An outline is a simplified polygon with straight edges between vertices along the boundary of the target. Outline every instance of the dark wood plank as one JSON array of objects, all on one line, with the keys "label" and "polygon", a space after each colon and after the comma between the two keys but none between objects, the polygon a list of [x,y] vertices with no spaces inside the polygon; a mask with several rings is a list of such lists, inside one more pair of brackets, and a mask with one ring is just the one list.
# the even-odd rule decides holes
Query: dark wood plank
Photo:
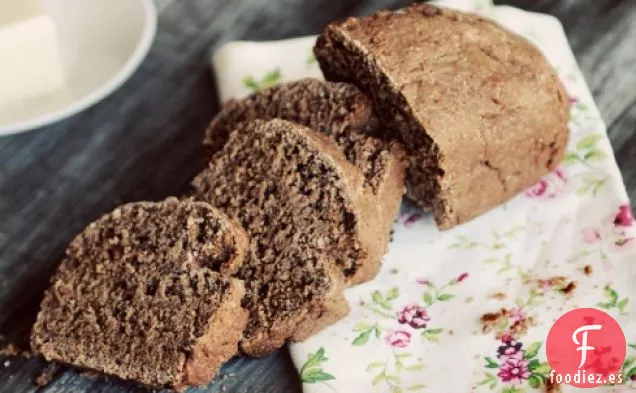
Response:
[{"label": "dark wood plank", "polygon": [[[209,51],[228,41],[238,39],[270,40],[317,33],[329,21],[352,15],[367,14],[381,8],[401,8],[411,0],[265,0],[157,0],[160,12],[159,33],[147,60],[129,81],[113,95],[94,107],[70,119],[37,131],[0,139],[0,323],[0,332],[19,342],[27,335],[43,290],[68,241],[89,222],[123,202],[144,199],[155,200],[184,192],[189,181],[203,166],[200,147],[203,130],[218,106],[213,80],[206,65]],[[552,13],[563,21],[569,38],[603,115],[632,199],[636,198],[636,75],[636,52],[633,47],[636,37],[636,2],[629,0],[512,0],[503,2],[534,11]],[[227,392],[300,392],[300,385],[287,353],[282,351],[268,358],[259,360],[237,359],[226,366],[222,374],[236,374],[197,391],[216,392],[225,386]],[[62,369],[44,392],[139,392],[143,389],[112,379],[81,377],[72,369]],[[0,359],[0,392],[31,392],[37,389],[31,382],[46,366],[38,359]]]}]

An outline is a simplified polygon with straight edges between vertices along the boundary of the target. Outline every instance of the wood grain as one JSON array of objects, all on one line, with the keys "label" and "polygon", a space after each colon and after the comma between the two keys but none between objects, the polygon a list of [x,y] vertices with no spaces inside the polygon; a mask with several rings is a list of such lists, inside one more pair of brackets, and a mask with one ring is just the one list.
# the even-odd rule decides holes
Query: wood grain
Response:
[{"label": "wood grain", "polygon": [[[239,39],[268,40],[318,33],[327,22],[351,15],[367,14],[381,8],[398,8],[409,4],[410,0],[231,0],[156,0],[160,15],[158,36],[146,61],[124,86],[106,100],[74,117],[40,130],[0,139],[0,333],[15,341],[24,340],[34,317],[41,295],[67,243],[86,224],[123,202],[137,200],[157,200],[183,192],[189,181],[203,166],[200,143],[205,126],[218,107],[213,78],[208,71],[207,58],[210,51],[227,41]],[[636,200],[636,71],[636,2],[631,0],[518,0],[498,2],[555,15],[563,22],[573,48],[608,127],[613,147],[632,200]],[[234,373],[231,377],[219,378],[211,385],[191,392],[300,392],[300,384],[285,350],[266,358],[258,360],[238,359],[225,366],[222,375]],[[146,390],[116,380],[80,376],[75,370],[62,368],[43,392],[140,392]],[[0,392],[32,392],[37,390],[32,380],[46,367],[39,359],[0,358]]]}]

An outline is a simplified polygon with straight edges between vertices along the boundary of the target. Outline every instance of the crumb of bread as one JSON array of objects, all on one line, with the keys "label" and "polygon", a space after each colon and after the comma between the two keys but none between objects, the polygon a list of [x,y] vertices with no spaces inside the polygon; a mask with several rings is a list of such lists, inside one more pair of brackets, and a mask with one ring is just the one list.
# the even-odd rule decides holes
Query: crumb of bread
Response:
[{"label": "crumb of bread", "polygon": [[42,387],[48,386],[52,381],[55,375],[59,369],[58,365],[52,363],[47,366],[34,380],[34,382],[37,386]]},{"label": "crumb of bread", "polygon": [[499,300],[505,300],[506,298],[506,294],[502,292],[497,292],[489,295],[489,298]]}]

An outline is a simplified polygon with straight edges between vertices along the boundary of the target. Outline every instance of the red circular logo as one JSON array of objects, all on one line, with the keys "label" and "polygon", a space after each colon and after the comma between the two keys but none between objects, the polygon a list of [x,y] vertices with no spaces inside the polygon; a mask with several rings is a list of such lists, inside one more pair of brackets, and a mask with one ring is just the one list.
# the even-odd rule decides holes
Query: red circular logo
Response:
[{"label": "red circular logo", "polygon": [[548,378],[554,383],[564,383],[572,386],[586,388],[595,387],[606,384],[618,384],[623,383],[623,376],[619,374],[626,356],[626,340],[623,332],[617,321],[605,312],[591,308],[580,308],[568,312],[559,318],[550,329],[546,344],[546,350],[547,358],[552,370]]}]

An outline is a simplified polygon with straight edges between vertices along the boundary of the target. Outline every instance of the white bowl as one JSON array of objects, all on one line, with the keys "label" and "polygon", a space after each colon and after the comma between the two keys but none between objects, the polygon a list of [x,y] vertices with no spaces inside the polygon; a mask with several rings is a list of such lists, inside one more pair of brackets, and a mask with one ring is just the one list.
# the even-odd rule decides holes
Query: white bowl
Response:
[{"label": "white bowl", "polygon": [[67,80],[67,88],[37,98],[26,99],[8,108],[0,108],[0,135],[10,134],[30,130],[68,117],[96,103],[108,95],[125,82],[138,67],[148,52],[155,36],[157,19],[155,6],[152,0],[42,0],[43,4],[49,12],[57,25],[60,38],[61,55]]}]

